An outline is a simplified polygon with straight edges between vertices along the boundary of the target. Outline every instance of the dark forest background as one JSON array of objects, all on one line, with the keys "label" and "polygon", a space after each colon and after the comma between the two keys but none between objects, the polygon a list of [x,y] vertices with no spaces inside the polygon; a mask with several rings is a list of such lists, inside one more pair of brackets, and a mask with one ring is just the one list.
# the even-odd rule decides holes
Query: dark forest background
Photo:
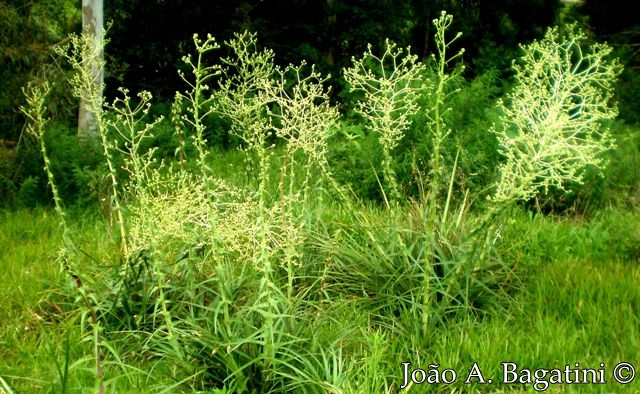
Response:
[{"label": "dark forest background", "polygon": [[[112,100],[119,86],[126,86],[130,91],[149,90],[154,96],[156,114],[168,115],[170,103],[176,92],[187,88],[176,71],[185,66],[180,57],[193,51],[193,34],[211,34],[220,42],[230,39],[234,32],[245,30],[256,32],[261,45],[274,50],[277,63],[284,65],[304,60],[315,65],[323,74],[331,74],[332,98],[343,110],[348,102],[339,71],[365,50],[368,43],[379,49],[388,37],[402,47],[409,46],[422,60],[433,53],[433,21],[443,9],[455,17],[451,32],[461,31],[464,36],[454,44],[464,49],[465,75],[467,81],[490,73],[497,86],[492,93],[495,99],[509,88],[511,61],[518,56],[518,44],[541,38],[546,28],[555,24],[577,21],[592,33],[593,39],[610,43],[625,67],[617,92],[621,118],[631,124],[639,122],[640,79],[638,75],[640,42],[640,21],[627,3],[620,0],[588,0],[583,2],[552,0],[298,0],[226,0],[204,1],[180,0],[106,0],[104,6],[105,23],[108,27],[105,78],[107,100]],[[25,119],[19,109],[24,103],[22,88],[32,79],[44,79],[57,82],[48,106],[54,124],[63,125],[54,136],[74,138],[78,104],[65,81],[72,75],[68,66],[54,54],[53,47],[66,41],[69,33],[78,33],[81,29],[80,3],[74,0],[0,0],[0,174],[0,197],[17,196],[24,189],[27,195],[46,189],[39,156],[23,137]],[[69,152],[77,147],[70,146],[61,150]],[[62,174],[74,169],[60,168]],[[83,159],[82,166],[92,166]]]}]

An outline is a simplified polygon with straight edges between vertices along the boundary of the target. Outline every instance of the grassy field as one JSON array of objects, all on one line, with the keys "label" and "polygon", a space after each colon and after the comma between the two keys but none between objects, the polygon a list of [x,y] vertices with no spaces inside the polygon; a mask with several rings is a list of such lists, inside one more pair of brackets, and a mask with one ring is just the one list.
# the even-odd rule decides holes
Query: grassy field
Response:
[{"label": "grassy field", "polygon": [[[512,362],[525,369],[576,367],[603,370],[606,384],[549,385],[548,392],[634,393],[640,389],[638,381],[625,385],[614,382],[613,367],[622,362],[640,365],[640,311],[640,265],[640,212],[612,208],[587,219],[559,219],[518,213],[504,230],[500,253],[513,265],[514,284],[494,308],[479,314],[456,316],[437,326],[427,335],[419,332],[384,330],[370,322],[372,305],[334,298],[330,300],[331,323],[320,317],[310,322],[327,341],[348,331],[337,363],[328,353],[326,360],[335,384],[347,392],[364,392],[373,388],[396,393],[403,384],[403,362],[411,362],[411,367],[433,372],[437,363],[441,374],[446,368],[458,372],[455,384],[410,385],[405,392],[536,392],[531,384],[500,385],[462,384],[476,362],[485,380],[502,381],[502,363]],[[4,251],[0,265],[1,272],[0,357],[4,392],[85,392],[94,387],[91,332],[86,323],[87,316],[69,295],[73,293],[56,259],[61,239],[57,219],[50,210],[2,212],[0,234]],[[149,349],[148,340],[132,332],[121,332],[122,340],[111,336],[104,367],[108,392],[185,392],[178,383],[174,363],[156,355],[145,354]],[[97,271],[113,257],[113,243],[108,228],[97,214],[85,214],[72,221],[78,244],[92,256],[84,261],[86,272]]]}]

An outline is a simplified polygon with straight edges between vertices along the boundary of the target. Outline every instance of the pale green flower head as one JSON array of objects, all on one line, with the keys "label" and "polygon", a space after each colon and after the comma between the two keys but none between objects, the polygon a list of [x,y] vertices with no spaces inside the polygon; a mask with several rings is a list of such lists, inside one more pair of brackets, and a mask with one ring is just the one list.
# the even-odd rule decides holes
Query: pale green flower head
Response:
[{"label": "pale green flower head", "polygon": [[503,112],[502,123],[491,130],[497,135],[500,146],[500,151],[506,160],[500,167],[500,180],[493,200],[499,202],[511,202],[530,199],[542,191],[547,192],[551,187],[566,191],[571,184],[582,184],[585,171],[589,166],[601,171],[607,164],[602,154],[614,147],[613,139],[605,123],[617,117],[617,108],[612,102],[613,86],[622,69],[617,59],[609,59],[612,49],[605,44],[591,43],[585,33],[575,25],[566,26],[563,31],[557,27],[549,29],[543,39],[521,47],[523,55],[513,66],[515,73],[515,89],[497,104]]},{"label": "pale green flower head", "polygon": [[369,129],[376,134],[383,149],[382,165],[384,174],[390,189],[392,200],[399,201],[400,197],[399,186],[392,168],[392,152],[399,144],[411,125],[412,117],[419,112],[418,99],[420,93],[425,90],[430,82],[425,77],[426,66],[418,60],[417,56],[411,53],[410,48],[398,48],[396,44],[386,39],[384,53],[380,56],[374,55],[371,44],[360,59],[352,58],[353,66],[344,70],[344,77],[350,87],[350,91],[363,93],[364,97],[357,105],[355,109],[366,121]]}]

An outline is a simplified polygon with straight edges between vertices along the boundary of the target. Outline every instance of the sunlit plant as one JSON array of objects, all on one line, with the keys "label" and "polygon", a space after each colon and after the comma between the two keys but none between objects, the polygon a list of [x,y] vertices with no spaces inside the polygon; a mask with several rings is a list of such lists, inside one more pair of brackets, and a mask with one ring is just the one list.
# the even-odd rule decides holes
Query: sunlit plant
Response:
[{"label": "sunlit plant", "polygon": [[231,120],[231,126],[229,132],[233,135],[239,137],[243,144],[240,148],[247,153],[246,159],[248,179],[258,179],[260,189],[263,189],[268,167],[268,162],[270,151],[273,146],[269,139],[272,134],[271,121],[266,112],[268,104],[272,101],[272,97],[264,90],[274,84],[274,75],[275,69],[273,51],[268,49],[259,50],[256,33],[245,32],[234,34],[234,39],[223,42],[230,51],[228,56],[221,58],[220,77],[218,84],[218,88],[212,96],[215,101],[215,111],[224,117]]},{"label": "sunlit plant", "polygon": [[[294,298],[293,280],[302,260],[306,213],[312,194],[311,187],[319,168],[325,179],[332,180],[326,159],[327,142],[338,116],[338,110],[329,105],[328,93],[322,84],[327,80],[305,64],[280,68],[274,65],[273,51],[258,49],[256,34],[244,32],[223,43],[230,54],[221,58],[219,66],[209,66],[200,61],[187,61],[193,68],[189,91],[178,95],[173,115],[179,139],[184,140],[181,124],[189,124],[199,130],[203,116],[214,113],[230,121],[230,133],[241,141],[239,148],[245,155],[248,179],[247,190],[232,191],[216,179],[214,174],[209,174],[205,189],[211,201],[208,212],[198,208],[189,215],[190,204],[199,199],[188,199],[182,192],[162,210],[164,215],[174,213],[182,228],[193,228],[186,237],[202,232],[206,233],[213,260],[218,264],[228,258],[248,263],[261,274],[255,309],[262,321],[258,332],[264,348],[263,368],[271,368],[278,346],[276,327],[279,317],[275,306],[283,300],[293,304]],[[272,168],[280,163],[279,196],[272,194]],[[286,270],[288,279],[285,293],[276,283],[277,273],[283,266]],[[208,86],[198,82],[199,76],[208,79],[216,74],[216,89],[210,93]],[[206,45],[196,39],[195,43],[199,54]],[[283,145],[284,155],[279,157],[276,142]],[[186,116],[179,116],[181,107],[190,108]],[[196,135],[195,144],[205,146],[206,142]],[[183,203],[186,210],[176,211],[169,206],[180,207]],[[204,163],[206,155],[200,155],[199,164]],[[217,49],[211,44],[207,50]],[[224,314],[231,313],[225,306]],[[157,200],[161,201],[164,196],[158,195]],[[184,233],[176,228],[176,234]]]},{"label": "sunlit plant", "polygon": [[285,150],[282,160],[279,183],[280,197],[279,204],[284,205],[282,213],[278,215],[281,219],[281,229],[284,237],[283,248],[283,262],[288,274],[288,299],[292,296],[294,271],[300,264],[304,239],[303,232],[306,214],[313,196],[317,202],[321,194],[312,195],[323,180],[330,182],[336,190],[341,191],[333,177],[327,161],[328,141],[334,130],[334,126],[339,116],[338,109],[330,104],[328,92],[323,83],[329,78],[321,76],[313,67],[307,67],[304,63],[298,66],[290,65],[283,70],[277,67],[274,73],[274,83],[266,85],[265,92],[273,104],[268,110],[277,137],[285,142]]},{"label": "sunlit plant", "polygon": [[612,102],[613,86],[622,69],[618,60],[610,58],[612,48],[605,44],[591,42],[585,33],[574,24],[565,27],[563,31],[557,27],[548,30],[543,39],[521,47],[523,54],[513,66],[515,73],[515,89],[497,104],[503,112],[501,123],[492,130],[497,135],[505,161],[500,167],[500,180],[492,201],[506,203],[531,199],[541,192],[546,193],[552,188],[565,192],[573,185],[583,183],[585,170],[590,167],[600,171],[607,165],[603,154],[613,147],[613,139],[605,123],[617,117],[617,108]]},{"label": "sunlit plant", "polygon": [[129,187],[129,193],[134,196],[143,188],[152,171],[158,168],[154,155],[157,148],[145,149],[144,142],[153,139],[152,129],[163,120],[162,116],[149,123],[143,122],[148,114],[152,97],[150,93],[145,91],[138,93],[138,102],[133,102],[127,89],[119,88],[122,97],[117,98],[111,103],[107,104],[106,109],[114,116],[104,120],[105,125],[112,136],[107,141],[109,149],[125,157],[123,168],[130,176]]},{"label": "sunlit plant", "polygon": [[[281,193],[293,194],[296,188],[301,188],[303,193],[302,201],[308,201],[311,190],[312,173],[314,168],[319,167],[321,173],[333,181],[326,157],[328,150],[328,140],[333,134],[335,124],[339,117],[338,109],[329,103],[329,94],[323,83],[327,81],[329,77],[323,77],[312,67],[307,67],[304,63],[298,66],[290,65],[283,70],[277,69],[275,73],[275,84],[269,86],[266,90],[267,94],[271,97],[275,106],[269,109],[269,115],[274,119],[275,135],[286,142],[286,150],[281,175]],[[296,168],[301,168],[305,171],[300,180],[295,178]],[[288,190],[283,190],[285,180],[283,175],[288,175]],[[297,153],[303,153],[302,163],[296,161]]]},{"label": "sunlit plant", "polygon": [[[445,121],[446,112],[453,110],[447,106],[447,98],[456,91],[451,89],[451,81],[459,77],[464,69],[459,60],[465,50],[450,54],[453,43],[460,37],[461,32],[450,38],[448,32],[454,18],[443,11],[438,18],[432,21],[436,31],[435,37],[437,53],[433,54],[430,60],[430,74],[426,65],[418,61],[417,56],[411,54],[410,49],[399,49],[387,40],[384,54],[375,56],[370,45],[361,59],[353,58],[353,66],[343,72],[352,92],[361,92],[362,98],[355,109],[367,122],[369,128],[378,135],[382,150],[382,168],[385,179],[385,186],[389,188],[390,196],[387,206],[393,207],[392,214],[399,213],[401,195],[399,186],[393,170],[393,151],[404,137],[417,114],[422,113],[426,121],[420,126],[424,133],[423,138],[431,144],[427,182],[418,186],[425,188],[426,206],[420,214],[425,224],[428,251],[420,261],[424,273],[420,290],[420,301],[422,305],[419,318],[423,332],[428,332],[434,280],[441,280],[435,272],[436,258],[445,245],[450,246],[446,233],[453,228],[459,229],[461,220],[457,219],[453,225],[449,223],[451,197],[453,189],[453,177],[446,179],[443,174],[456,172],[457,159],[451,172],[444,168],[443,149],[450,130]],[[401,260],[409,267],[413,258],[410,254],[410,248],[398,231],[396,238],[404,255]],[[440,210],[440,192],[447,189],[446,200]],[[417,104],[421,97],[427,97],[429,105],[421,107]],[[370,229],[365,229],[372,243],[376,244],[376,237]],[[465,212],[463,206],[459,212]],[[445,185],[448,179],[448,190]]]},{"label": "sunlit plant", "polygon": [[[55,48],[55,52],[70,63],[74,73],[69,81],[75,97],[81,100],[88,110],[94,114],[95,124],[90,126],[96,131],[102,152],[106,160],[111,186],[111,204],[113,208],[111,214],[114,215],[119,232],[121,248],[127,256],[127,236],[124,209],[121,199],[118,178],[118,170],[113,155],[112,144],[105,129],[103,88],[102,84],[96,82],[91,67],[86,67],[86,64],[91,64],[104,66],[104,59],[99,55],[105,44],[104,38],[97,42],[94,36],[85,32],[80,35],[70,35],[68,43]],[[104,33],[99,36],[104,37]]]},{"label": "sunlit plant", "polygon": [[99,303],[87,288],[81,276],[81,272],[73,263],[74,252],[77,251],[72,239],[70,229],[67,223],[65,210],[53,174],[52,165],[46,145],[45,139],[47,119],[45,115],[46,109],[45,102],[52,86],[47,82],[41,84],[31,83],[23,91],[28,105],[20,108],[27,118],[27,132],[35,138],[38,142],[44,162],[44,169],[47,176],[47,180],[53,194],[55,210],[59,218],[62,232],[62,243],[57,256],[63,270],[67,274],[77,293],[79,301],[83,303],[86,311],[83,315],[88,315],[88,319],[83,318],[83,325],[88,324],[92,331],[93,359],[95,367],[94,378],[97,391],[104,394],[104,366],[103,353],[105,346],[102,335],[103,329],[96,310]]},{"label": "sunlit plant", "polygon": [[418,57],[410,52],[410,48],[402,49],[387,39],[385,43],[385,49],[383,54],[379,56],[373,53],[371,44],[361,58],[352,58],[353,66],[344,70],[344,76],[352,92],[360,92],[364,94],[364,98],[357,103],[356,112],[363,116],[371,130],[378,135],[383,151],[382,167],[386,183],[390,190],[390,198],[392,205],[398,203],[401,198],[397,179],[392,167],[393,161],[392,153],[404,136],[411,124],[412,118],[419,110],[417,102],[420,91],[424,89],[429,82],[425,78],[425,65],[418,61]]},{"label": "sunlit plant", "polygon": [[[451,131],[444,119],[447,112],[453,110],[446,105],[447,98],[456,91],[447,91],[451,82],[463,73],[465,67],[461,64],[457,64],[464,53],[464,47],[451,56],[449,52],[453,43],[461,37],[462,33],[458,32],[451,38],[447,37],[448,31],[453,21],[453,16],[443,11],[438,18],[431,21],[436,29],[435,38],[437,53],[432,55],[431,60],[436,72],[436,80],[432,96],[432,107],[426,110],[427,119],[429,120],[425,126],[428,131],[433,145],[430,158],[429,201],[428,207],[430,218],[430,222],[435,224],[438,200],[444,181],[443,176],[443,168],[442,151],[445,140],[450,135]],[[448,201],[444,208],[443,222],[447,220],[448,206]],[[451,196],[451,186],[446,200],[449,201]]]},{"label": "sunlit plant", "polygon": [[[213,111],[212,98],[206,95],[211,90],[210,81],[220,74],[220,65],[207,65],[205,61],[206,54],[220,47],[213,36],[207,35],[206,41],[202,39],[195,33],[193,39],[197,54],[195,61],[190,54],[183,56],[182,60],[190,69],[193,78],[187,77],[184,72],[178,71],[179,77],[191,88],[183,93],[176,93],[175,101],[172,110],[172,116],[176,124],[182,125],[187,124],[193,127],[196,133],[192,136],[198,155],[198,163],[205,182],[210,174],[207,158],[207,142],[204,136],[205,127],[204,120]],[[188,114],[180,116],[180,105],[185,100]],[[181,145],[178,149],[182,159],[185,153],[184,138],[181,138]],[[181,128],[177,128],[178,136],[183,136]]]}]

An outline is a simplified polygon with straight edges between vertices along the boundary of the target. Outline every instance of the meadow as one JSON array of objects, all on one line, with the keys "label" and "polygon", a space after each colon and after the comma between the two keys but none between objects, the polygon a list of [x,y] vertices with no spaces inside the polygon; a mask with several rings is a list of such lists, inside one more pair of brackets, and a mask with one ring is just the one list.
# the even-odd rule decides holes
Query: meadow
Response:
[{"label": "meadow", "polygon": [[[0,265],[0,392],[94,392],[331,393],[638,392],[630,367],[639,366],[640,244],[640,131],[617,118],[612,88],[622,69],[605,44],[592,44],[576,26],[548,31],[545,38],[522,47],[522,57],[514,64],[514,82],[496,99],[494,74],[464,81],[463,51],[451,54],[450,14],[435,20],[437,53],[424,64],[407,50],[387,41],[385,53],[375,54],[371,48],[343,72],[350,94],[343,112],[332,103],[322,75],[306,64],[275,67],[271,50],[259,48],[254,34],[243,33],[220,45],[211,37],[194,37],[195,54],[184,57],[186,91],[177,95],[166,118],[154,112],[148,92],[131,97],[125,88],[113,102],[104,102],[82,62],[88,38],[75,36],[60,52],[81,76],[74,81],[75,92],[92,92],[87,103],[96,117],[97,141],[72,141],[63,127],[47,123],[46,102],[50,87],[47,82],[27,87],[29,131],[43,158],[54,207],[6,209],[0,213],[1,260]],[[73,172],[71,182],[56,164],[63,151],[90,151],[101,163],[97,169]],[[221,45],[231,54],[212,66],[206,62]],[[68,204],[70,189],[93,200],[82,205]]]}]

